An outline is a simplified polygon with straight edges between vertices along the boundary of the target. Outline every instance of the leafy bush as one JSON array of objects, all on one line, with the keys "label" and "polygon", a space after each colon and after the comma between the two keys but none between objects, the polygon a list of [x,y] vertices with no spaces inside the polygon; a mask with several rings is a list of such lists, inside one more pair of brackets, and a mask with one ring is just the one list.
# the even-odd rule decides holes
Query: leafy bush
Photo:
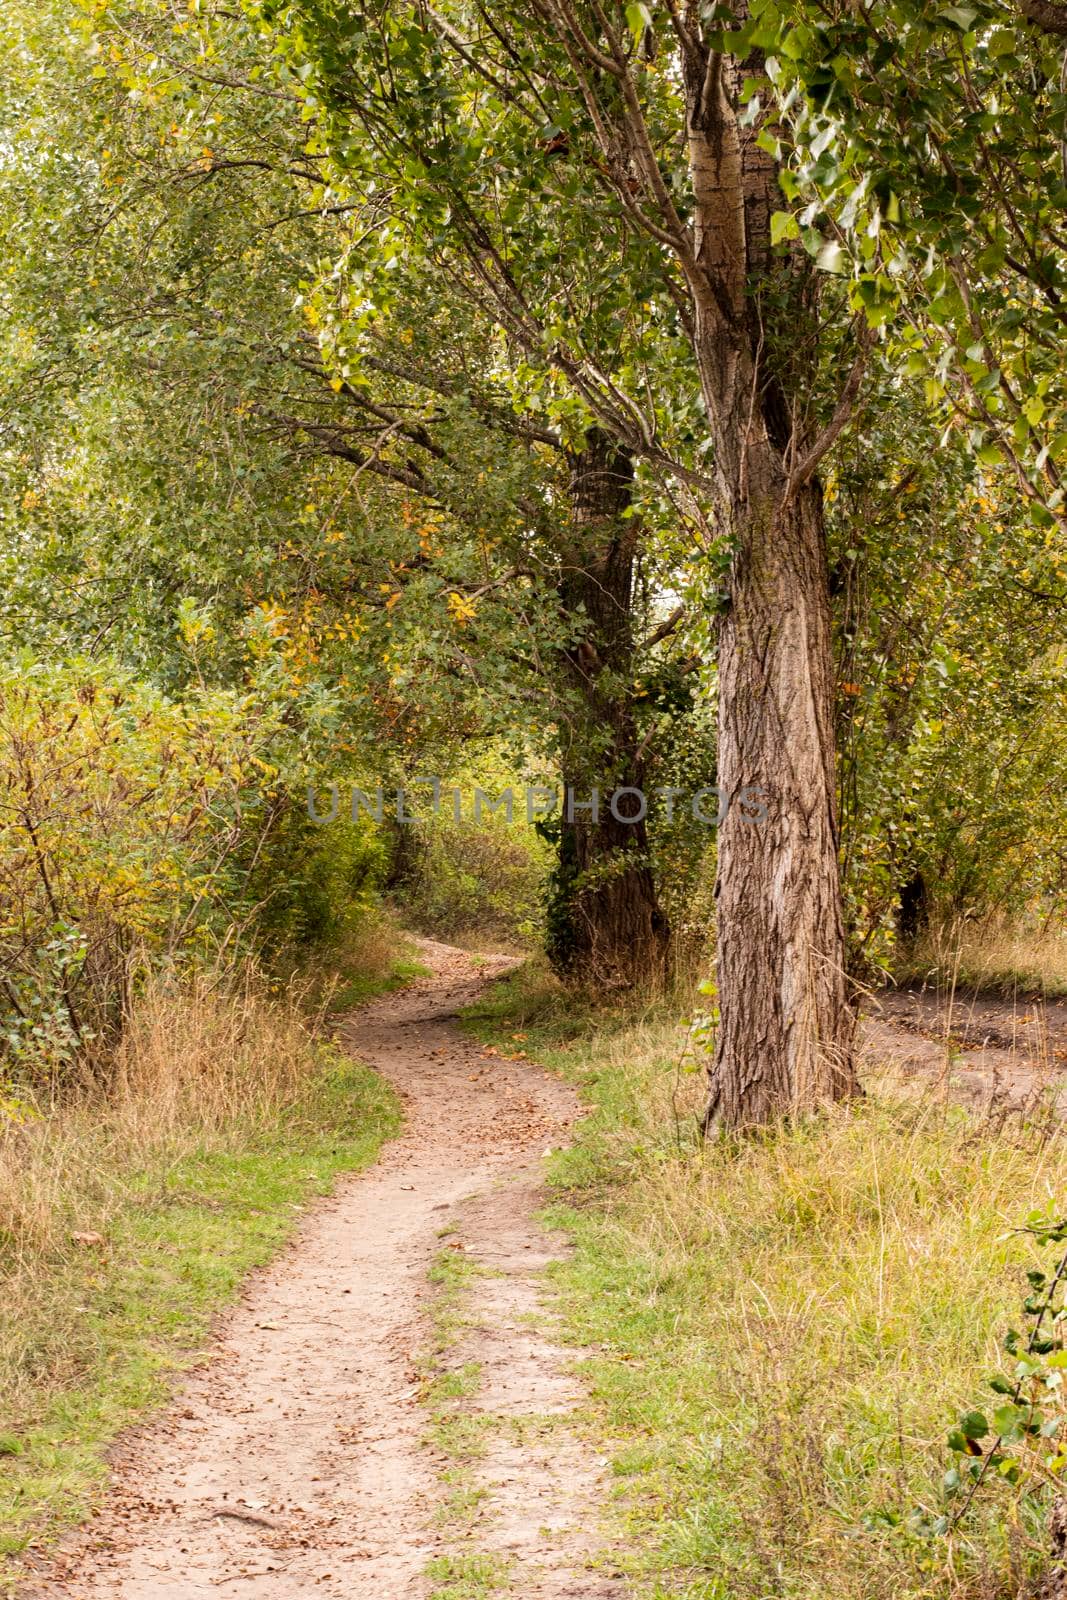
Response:
[{"label": "leafy bush", "polygon": [[250,878],[250,892],[262,907],[257,921],[267,941],[275,948],[289,943],[337,945],[354,933],[376,906],[386,870],[388,853],[382,829],[364,815],[357,823],[340,815],[325,827],[312,823],[305,804],[295,802],[280,808],[269,839]]},{"label": "leafy bush", "polygon": [[399,830],[404,848],[400,870],[392,882],[405,911],[417,928],[446,937],[478,935],[527,946],[535,940],[542,921],[542,904],[550,849],[524,824],[508,825],[503,817],[483,816],[481,823],[453,823],[439,819]]},{"label": "leafy bush", "polygon": [[1059,1259],[1048,1270],[1034,1264],[1026,1273],[1029,1289],[1021,1307],[1027,1332],[1009,1328],[1002,1347],[1012,1363],[988,1380],[994,1399],[985,1410],[966,1410],[947,1438],[956,1460],[943,1479],[950,1512],[934,1520],[934,1532],[944,1532],[962,1522],[979,1493],[1006,1485],[1025,1502],[1023,1509],[1032,1513],[1050,1487],[1062,1498],[1067,1464],[1067,1406],[1064,1395],[1064,1372],[1067,1367],[1064,1330],[1067,1314],[1065,1296],[1067,1223],[1047,1210],[1031,1213],[1026,1227],[1018,1231],[1032,1237],[1038,1246],[1056,1245]]},{"label": "leafy bush", "polygon": [[188,963],[231,934],[234,912],[250,914],[247,860],[269,831],[276,803],[272,797],[287,736],[278,716],[246,695],[200,691],[182,703],[99,663],[53,667],[17,662],[0,670],[0,1045],[8,1062],[25,1075],[41,1076],[85,1053],[100,1058],[119,1033],[132,988],[147,966]]}]

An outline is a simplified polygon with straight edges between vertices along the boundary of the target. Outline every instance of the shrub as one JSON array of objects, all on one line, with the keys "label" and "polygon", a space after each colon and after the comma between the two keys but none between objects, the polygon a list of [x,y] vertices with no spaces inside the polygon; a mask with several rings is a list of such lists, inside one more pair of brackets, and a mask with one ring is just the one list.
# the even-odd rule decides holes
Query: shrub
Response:
[{"label": "shrub", "polygon": [[305,804],[296,802],[280,808],[270,835],[250,877],[250,893],[261,907],[257,922],[267,942],[275,949],[290,943],[337,945],[354,934],[376,908],[387,865],[387,850],[382,830],[364,815],[356,822],[340,816],[324,827],[312,823]]},{"label": "shrub", "polygon": [[53,1074],[79,1056],[102,1060],[120,1032],[132,989],[148,967],[185,965],[231,935],[234,911],[250,913],[247,860],[270,829],[277,803],[274,788],[287,735],[274,712],[240,693],[200,691],[182,704],[116,670],[97,663],[54,667],[16,663],[0,669],[0,1047],[10,1067],[30,1078]]},{"label": "shrub", "polygon": [[483,817],[481,823],[424,822],[405,829],[403,870],[394,886],[404,909],[419,929],[446,937],[474,935],[523,946],[533,943],[542,922],[544,889],[549,861],[549,847],[525,824],[508,825],[503,817]]}]

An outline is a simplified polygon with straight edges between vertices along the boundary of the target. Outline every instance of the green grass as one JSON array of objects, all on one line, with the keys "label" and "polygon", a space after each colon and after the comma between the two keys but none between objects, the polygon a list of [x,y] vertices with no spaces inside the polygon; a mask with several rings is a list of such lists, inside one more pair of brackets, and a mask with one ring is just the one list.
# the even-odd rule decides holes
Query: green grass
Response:
[{"label": "green grass", "polygon": [[[482,1364],[471,1359],[458,1366],[445,1365],[448,1354],[470,1323],[467,1292],[484,1271],[461,1251],[446,1248],[438,1252],[427,1275],[435,1290],[430,1309],[432,1340],[420,1360],[423,1376],[422,1400],[430,1416],[425,1438],[440,1460],[439,1473],[442,1496],[435,1510],[434,1521],[452,1542],[464,1546],[464,1550],[432,1559],[425,1572],[435,1583],[432,1600],[484,1595],[499,1585],[500,1567],[493,1557],[485,1557],[469,1549],[490,1496],[486,1487],[477,1481],[475,1465],[484,1456],[489,1436],[496,1431],[498,1419],[469,1407],[482,1385]],[[453,1222],[438,1231],[443,1239],[458,1231]]]},{"label": "green grass", "polygon": [[460,1555],[448,1555],[434,1558],[428,1563],[427,1574],[433,1586],[429,1600],[480,1600],[509,1586],[509,1563],[491,1554],[468,1553]]},{"label": "green grass", "polygon": [[439,1475],[445,1493],[435,1512],[435,1521],[437,1525],[453,1533],[457,1530],[468,1531],[474,1527],[476,1521],[488,1499],[488,1490],[473,1479],[469,1469],[466,1465],[444,1468]]},{"label": "green grass", "polygon": [[[428,1278],[435,1291],[432,1303],[431,1316],[435,1343],[429,1359],[435,1364],[468,1324],[468,1313],[466,1309],[466,1292],[475,1279],[485,1275],[485,1270],[459,1249],[445,1248],[437,1253],[429,1269]],[[438,1237],[447,1237],[455,1229],[447,1226],[439,1231]]]},{"label": "green grass", "polygon": [[481,1382],[481,1364],[472,1360],[466,1363],[460,1368],[443,1372],[435,1379],[432,1391],[435,1397],[441,1400],[455,1400],[468,1398],[477,1392]]},{"label": "green grass", "polygon": [[964,1408],[992,1399],[983,1380],[1006,1365],[999,1338],[1018,1319],[1032,1250],[1012,1229],[1030,1210],[1067,1195],[1067,1157],[1062,1140],[976,1124],[961,1112],[900,1106],[871,1087],[865,1100],[832,1116],[744,1143],[702,1146],[693,1135],[703,1080],[685,1055],[685,1027],[661,1004],[628,1019],[580,1007],[529,969],[511,975],[468,1014],[467,1027],[501,1046],[520,1029],[529,1054],[578,1084],[590,1108],[571,1149],[553,1158],[551,1222],[568,1229],[575,1252],[553,1275],[569,1337],[593,1354],[584,1362],[592,1437],[607,1440],[631,1554],[622,1558],[640,1595],[685,1600],[1001,1600],[1030,1595],[1043,1537],[1037,1509],[993,1484],[955,1540],[920,1536],[912,1520],[914,1510],[940,1511],[946,1432]]},{"label": "green grass", "polygon": [[431,975],[431,969],[416,960],[397,958],[383,976],[356,971],[345,974],[330,995],[329,1009],[332,1016],[349,1011],[379,995],[396,991],[417,978]]},{"label": "green grass", "polygon": [[[472,1515],[484,1496],[471,1481],[468,1468],[484,1454],[487,1436],[497,1426],[493,1417],[464,1407],[476,1395],[483,1381],[480,1363],[471,1360],[458,1367],[444,1365],[445,1358],[470,1323],[467,1296],[470,1285],[485,1272],[461,1251],[446,1248],[438,1252],[427,1275],[435,1291],[430,1310],[432,1341],[421,1362],[424,1370],[423,1401],[429,1412],[428,1440],[439,1454],[449,1459],[450,1515],[443,1511],[439,1520],[464,1525],[469,1533]],[[440,1234],[445,1237],[453,1229],[445,1227]]]},{"label": "green grass", "polygon": [[364,1168],[401,1123],[397,1099],[377,1075],[330,1052],[331,1067],[310,1083],[306,1097],[274,1124],[261,1123],[245,1137],[235,1129],[175,1158],[159,1150],[114,1178],[104,1246],[57,1252],[38,1273],[39,1311],[19,1328],[19,1416],[3,1418],[0,1460],[0,1577],[12,1582],[20,1554],[88,1515],[99,1499],[106,1478],[105,1451],[122,1428],[145,1417],[166,1400],[175,1374],[194,1361],[208,1338],[213,1315],[233,1299],[246,1273],[269,1260],[292,1233],[306,1204],[329,1191],[337,1176]]}]

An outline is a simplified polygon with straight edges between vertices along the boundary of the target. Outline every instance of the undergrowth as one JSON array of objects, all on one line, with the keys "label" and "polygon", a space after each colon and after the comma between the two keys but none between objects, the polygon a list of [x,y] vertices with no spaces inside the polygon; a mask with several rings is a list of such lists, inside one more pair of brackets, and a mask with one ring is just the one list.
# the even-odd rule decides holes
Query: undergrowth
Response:
[{"label": "undergrowth", "polygon": [[393,914],[378,906],[361,917],[357,926],[329,947],[312,946],[302,955],[273,963],[299,991],[301,1009],[311,1013],[343,1014],[379,994],[397,990],[416,978],[429,975],[431,969],[418,959],[415,945],[400,929]]},{"label": "undergrowth", "polygon": [[875,1082],[854,1106],[754,1140],[703,1145],[694,1135],[703,1084],[675,1011],[661,1002],[620,1017],[577,1004],[531,966],[501,981],[468,1016],[467,1027],[497,1043],[521,1028],[530,1055],[577,1083],[590,1108],[571,1149],[552,1158],[552,1222],[569,1230],[575,1252],[554,1274],[570,1337],[583,1348],[595,1428],[612,1436],[616,1485],[633,1544],[627,1563],[641,1595],[703,1600],[1006,1600],[1034,1594],[1044,1548],[1041,1518],[1006,1485],[992,1485],[951,1538],[929,1536],[920,1523],[942,1509],[947,1433],[988,1373],[1006,1369],[1000,1341],[1015,1317],[1034,1247],[1016,1225],[1067,1193],[1067,1147],[1019,1126],[988,1127],[950,1106],[902,1106]]}]

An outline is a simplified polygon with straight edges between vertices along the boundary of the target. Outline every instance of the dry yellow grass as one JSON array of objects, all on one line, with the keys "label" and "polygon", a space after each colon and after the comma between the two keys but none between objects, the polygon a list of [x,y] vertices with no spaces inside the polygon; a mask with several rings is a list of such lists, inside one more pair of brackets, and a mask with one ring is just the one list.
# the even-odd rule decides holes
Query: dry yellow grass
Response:
[{"label": "dry yellow grass", "polygon": [[1006,995],[1039,993],[1050,997],[1067,997],[1067,930],[1061,922],[1043,925],[1023,923],[1002,917],[989,917],[981,920],[961,919],[934,927],[907,955],[902,976],[932,982],[951,989],[990,989]]},{"label": "dry yellow grass", "polygon": [[25,1096],[20,1114],[0,1119],[0,1213],[3,1249],[0,1261],[5,1297],[17,1296],[19,1275],[41,1273],[55,1252],[69,1246],[72,1231],[104,1233],[114,1204],[122,1204],[130,1174],[161,1159],[171,1161],[240,1131],[240,1138],[298,1103],[317,1067],[314,1038],[295,995],[272,1000],[262,978],[248,968],[239,973],[199,974],[178,988],[154,978],[138,999],[124,1040],[99,1080],[69,1090],[50,1105]]}]

